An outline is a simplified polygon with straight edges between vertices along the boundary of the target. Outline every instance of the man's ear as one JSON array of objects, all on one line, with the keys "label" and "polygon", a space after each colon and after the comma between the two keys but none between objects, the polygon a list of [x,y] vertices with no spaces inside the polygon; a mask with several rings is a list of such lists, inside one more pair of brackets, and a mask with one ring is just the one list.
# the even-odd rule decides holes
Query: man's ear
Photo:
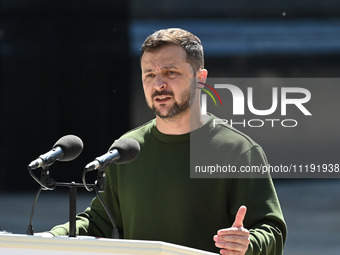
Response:
[{"label": "man's ear", "polygon": [[207,75],[208,75],[208,71],[205,69],[199,69],[197,72],[197,81],[202,83],[206,83]]}]

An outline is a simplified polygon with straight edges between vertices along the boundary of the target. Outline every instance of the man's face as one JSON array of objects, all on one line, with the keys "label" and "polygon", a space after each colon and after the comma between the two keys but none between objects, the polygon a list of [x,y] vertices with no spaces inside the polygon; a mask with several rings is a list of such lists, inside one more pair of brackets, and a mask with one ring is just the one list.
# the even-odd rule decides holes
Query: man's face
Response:
[{"label": "man's face", "polygon": [[156,51],[148,52],[149,51],[144,52],[141,60],[142,78],[143,86],[146,99],[148,105],[156,114],[158,116],[164,119],[180,115],[188,112],[196,92],[196,78],[194,77],[192,68],[190,64],[186,62],[186,53],[184,49],[178,46],[169,45],[161,48]]}]

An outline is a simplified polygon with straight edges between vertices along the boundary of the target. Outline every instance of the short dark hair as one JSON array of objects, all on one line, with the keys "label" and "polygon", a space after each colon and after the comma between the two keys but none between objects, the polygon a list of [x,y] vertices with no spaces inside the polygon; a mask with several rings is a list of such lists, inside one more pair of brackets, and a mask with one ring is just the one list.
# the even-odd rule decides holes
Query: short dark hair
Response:
[{"label": "short dark hair", "polygon": [[171,28],[159,30],[148,36],[142,45],[142,49],[141,58],[145,52],[150,51],[154,51],[159,49],[163,46],[170,45],[176,45],[182,47],[186,51],[187,55],[187,61],[192,67],[194,72],[198,71],[199,69],[204,67],[204,58],[203,47],[199,38],[193,34],[185,30],[178,28]]}]

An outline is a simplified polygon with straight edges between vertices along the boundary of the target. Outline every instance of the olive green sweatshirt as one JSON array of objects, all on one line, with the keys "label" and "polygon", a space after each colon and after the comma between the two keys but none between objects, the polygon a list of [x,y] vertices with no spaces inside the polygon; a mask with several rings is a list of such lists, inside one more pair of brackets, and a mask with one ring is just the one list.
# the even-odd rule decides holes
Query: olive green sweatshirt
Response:
[{"label": "olive green sweatshirt", "polygon": [[[125,134],[124,137],[130,137],[135,139],[140,143],[141,149],[140,154],[133,162],[126,164],[113,164],[106,169],[106,190],[102,194],[104,200],[113,216],[120,233],[120,237],[125,239],[154,240],[162,241],[214,252],[220,252],[214,245],[213,237],[219,229],[230,227],[233,223],[238,209],[242,204],[248,208],[244,223],[244,227],[250,230],[250,243],[247,254],[282,254],[286,236],[286,227],[274,186],[270,178],[190,178],[190,136],[200,141],[197,146],[202,146],[202,158],[216,156],[216,163],[228,165],[264,165],[268,164],[261,147],[248,137],[240,132],[226,125],[214,125],[213,116],[205,125],[189,134],[179,135],[167,135],[158,131],[153,120],[140,127]],[[111,238],[113,229],[109,219],[97,196],[88,209],[77,215],[77,235],[86,235]],[[54,227],[51,231],[54,235],[68,235],[68,223]]]}]

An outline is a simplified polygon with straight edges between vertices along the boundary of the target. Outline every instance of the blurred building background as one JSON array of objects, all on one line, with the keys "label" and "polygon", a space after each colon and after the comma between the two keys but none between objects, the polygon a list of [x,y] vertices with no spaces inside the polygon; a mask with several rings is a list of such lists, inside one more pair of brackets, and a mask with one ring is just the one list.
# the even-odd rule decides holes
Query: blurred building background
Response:
[{"label": "blurred building background", "polygon": [[[68,163],[57,162],[51,168],[51,176],[59,181],[81,181],[82,168],[96,157],[105,153],[113,141],[128,130],[141,124],[154,116],[146,107],[140,79],[139,59],[140,47],[146,36],[161,28],[180,27],[188,30],[200,37],[205,49],[206,67],[213,78],[233,77],[250,78],[338,78],[340,73],[340,2],[335,0],[316,1],[296,0],[251,1],[247,0],[211,1],[147,0],[84,1],[74,0],[0,0],[0,186],[1,214],[0,227],[12,232],[19,232],[17,224],[28,217],[30,203],[37,185],[27,172],[26,166],[41,154],[47,152],[60,137],[67,134],[73,134],[81,137],[84,143],[84,150],[78,158]],[[307,107],[314,114],[310,119],[297,116],[303,125],[293,129],[271,128],[257,129],[239,127],[263,147],[271,164],[306,163],[339,163],[339,151],[340,137],[338,133],[340,104],[337,98],[340,93],[340,85],[321,84],[303,88],[311,90],[312,98]],[[275,181],[290,231],[287,254],[338,254],[340,233],[338,180],[303,180],[285,179]],[[47,218],[43,230],[51,221]],[[23,213],[11,214],[13,210]]]},{"label": "blurred building background", "polygon": [[1,0],[0,5],[0,49],[1,123],[0,187],[2,191],[31,189],[36,186],[27,174],[26,167],[33,159],[50,150],[55,142],[64,135],[73,134],[82,138],[85,147],[79,158],[67,164],[54,165],[53,177],[58,180],[71,181],[79,181],[82,170],[86,163],[106,151],[114,140],[128,129],[130,100],[129,94],[130,82],[128,36],[128,3],[124,1],[27,1],[19,0],[11,1]]}]

